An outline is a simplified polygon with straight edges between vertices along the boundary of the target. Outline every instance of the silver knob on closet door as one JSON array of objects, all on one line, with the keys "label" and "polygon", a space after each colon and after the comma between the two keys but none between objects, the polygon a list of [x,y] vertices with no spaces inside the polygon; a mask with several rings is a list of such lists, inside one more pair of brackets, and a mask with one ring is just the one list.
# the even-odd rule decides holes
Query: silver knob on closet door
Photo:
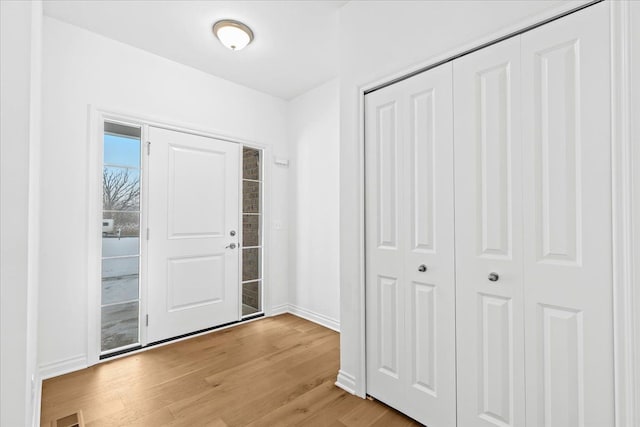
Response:
[{"label": "silver knob on closet door", "polygon": [[232,243],[227,246],[225,247],[229,249],[234,249],[236,248],[236,244],[234,243]]},{"label": "silver knob on closet door", "polygon": [[418,269],[419,272],[426,272],[427,270],[427,269],[426,265],[423,264],[419,266]]},{"label": "silver knob on closet door", "polygon": [[499,275],[497,273],[493,272],[488,275],[488,280],[494,282],[495,282],[499,280]]},{"label": "silver knob on closet door", "polygon": [[234,236],[236,235],[236,231],[235,230],[231,230],[230,232],[230,236]]}]

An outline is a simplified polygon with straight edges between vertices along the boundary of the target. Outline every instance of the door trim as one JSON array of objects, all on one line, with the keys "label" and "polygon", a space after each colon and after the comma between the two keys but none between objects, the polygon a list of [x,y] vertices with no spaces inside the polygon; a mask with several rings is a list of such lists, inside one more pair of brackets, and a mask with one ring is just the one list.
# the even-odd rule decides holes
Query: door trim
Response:
[{"label": "door trim", "polygon": [[[148,140],[148,130],[149,126],[231,142],[247,147],[261,150],[263,155],[263,235],[265,252],[263,250],[263,308],[265,317],[271,315],[270,285],[271,234],[270,230],[271,214],[272,149],[266,143],[249,140],[229,135],[213,129],[206,129],[190,123],[181,123],[158,117],[122,111],[94,105],[88,105],[87,139],[88,143],[86,180],[87,184],[87,208],[85,228],[86,232],[87,290],[87,367],[122,356],[118,355],[100,360],[100,299],[101,265],[99,256],[101,252],[101,234],[93,231],[93,224],[97,224],[102,218],[101,190],[103,124],[105,120],[142,127],[141,140],[143,146]],[[140,299],[140,325],[144,325],[142,320],[147,312],[147,241],[144,237],[141,241]],[[148,201],[148,156],[143,152],[141,158],[142,169],[141,232],[147,229]],[[146,334],[146,327],[140,326],[140,349],[124,353],[127,355],[146,350],[149,343]],[[239,274],[241,274],[242,263],[240,258],[239,267]],[[239,212],[241,222],[241,208]]]},{"label": "door trim", "polygon": [[592,0],[577,7],[564,12],[536,22],[528,26],[523,27],[510,33],[500,36],[499,37],[472,47],[467,50],[463,50],[450,56],[440,60],[425,67],[412,71],[409,73],[378,85],[372,88],[365,90],[365,95],[407,79],[449,62],[453,61],[459,58],[501,42],[508,39],[512,38],[561,18],[605,0]]},{"label": "door trim", "polygon": [[631,116],[632,112],[631,95],[632,58],[631,49],[631,13],[629,0],[610,1],[611,75],[611,121],[612,163],[613,277],[614,343],[615,397],[615,419],[618,426],[636,426],[640,420],[640,353],[637,349],[639,345],[640,319],[635,314],[635,309],[640,303],[640,297],[634,287],[640,273],[634,262],[640,254],[639,242],[634,242],[633,232],[638,226],[638,212],[634,212],[633,197],[635,191],[633,170],[639,168],[638,157],[634,157]]},{"label": "door trim", "polygon": [[[613,274],[614,326],[615,414],[616,426],[634,427],[640,420],[640,320],[633,312],[640,304],[640,295],[634,291],[634,283],[639,280],[640,272],[634,262],[640,258],[640,245],[633,241],[633,230],[640,227],[640,216],[633,209],[635,187],[633,169],[640,169],[640,156],[633,157],[631,134],[631,23],[630,0],[606,1],[610,8],[611,86],[612,126],[611,130],[612,162]],[[570,1],[542,16],[534,17],[475,42],[428,60],[417,66],[409,67],[377,80],[358,84],[352,99],[350,94],[348,104],[356,106],[357,122],[355,155],[342,155],[341,171],[356,170],[355,194],[347,194],[344,189],[342,199],[349,197],[356,201],[357,215],[353,224],[347,224],[341,217],[342,250],[349,249],[355,262],[353,267],[341,267],[341,293],[357,297],[348,309],[358,321],[348,328],[343,328],[342,343],[356,341],[354,354],[342,354],[336,385],[355,395],[366,398],[365,269],[365,227],[364,97],[369,91],[465,52],[559,15],[583,8],[584,4],[578,1]],[[346,360],[351,366],[355,362],[358,370],[353,372],[343,369]],[[343,129],[342,137],[352,129]],[[341,312],[347,311],[343,301]]]}]

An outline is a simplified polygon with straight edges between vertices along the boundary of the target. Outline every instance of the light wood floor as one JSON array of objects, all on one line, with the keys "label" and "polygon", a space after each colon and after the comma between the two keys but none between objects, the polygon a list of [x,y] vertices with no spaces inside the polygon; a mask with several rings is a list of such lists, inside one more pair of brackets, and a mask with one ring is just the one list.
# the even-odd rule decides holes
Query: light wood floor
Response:
[{"label": "light wood floor", "polygon": [[41,425],[49,427],[51,421],[82,409],[86,426],[285,426],[410,426],[419,424],[378,402],[359,399],[334,386],[339,364],[339,334],[292,315],[286,314],[241,325],[151,350],[44,381],[43,386]]}]

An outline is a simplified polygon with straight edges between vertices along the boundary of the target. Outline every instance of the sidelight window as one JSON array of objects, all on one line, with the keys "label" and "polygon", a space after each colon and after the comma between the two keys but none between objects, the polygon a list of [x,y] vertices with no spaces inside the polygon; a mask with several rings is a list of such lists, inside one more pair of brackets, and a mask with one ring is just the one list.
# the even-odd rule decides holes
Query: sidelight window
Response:
[{"label": "sidelight window", "polygon": [[141,132],[141,128],[114,123],[105,122],[104,127],[103,152],[102,231],[101,328],[101,354],[111,353],[139,345],[140,341],[139,326],[140,298],[140,250]]},{"label": "sidelight window", "polygon": [[262,313],[263,275],[262,260],[264,247],[262,230],[263,222],[262,191],[263,193],[262,164],[261,160],[262,154],[260,150],[244,147],[243,151],[242,176],[242,221],[243,227],[242,250],[242,317]]}]

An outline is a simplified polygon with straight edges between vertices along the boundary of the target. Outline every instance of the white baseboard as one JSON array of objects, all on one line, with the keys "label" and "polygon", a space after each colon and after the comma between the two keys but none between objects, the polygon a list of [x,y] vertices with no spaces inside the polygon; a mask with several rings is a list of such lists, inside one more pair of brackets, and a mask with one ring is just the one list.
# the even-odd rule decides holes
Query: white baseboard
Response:
[{"label": "white baseboard", "polygon": [[356,390],[356,382],[355,377],[343,371],[344,370],[339,370],[339,371],[335,385],[351,394],[355,395],[356,393],[355,388]]},{"label": "white baseboard", "polygon": [[41,411],[42,393],[42,379],[39,374],[36,377],[36,387],[35,392],[33,412],[32,419],[32,427],[36,427],[40,426]]},{"label": "white baseboard", "polygon": [[319,313],[292,304],[288,304],[288,312],[297,316],[313,322],[325,327],[333,330],[340,333],[340,326],[339,321]]},{"label": "white baseboard", "polygon": [[286,304],[282,304],[275,306],[271,307],[270,314],[268,315],[273,316],[274,316],[286,313],[289,313],[289,304],[284,303]]},{"label": "white baseboard", "polygon": [[60,360],[45,364],[39,366],[39,375],[41,380],[43,380],[86,368],[88,364],[86,355],[80,355],[69,358]]},{"label": "white baseboard", "polygon": [[339,321],[319,313],[291,304],[281,304],[272,308],[270,316],[274,316],[286,313],[289,313],[318,324],[334,331],[340,332],[340,326]]},{"label": "white baseboard", "polygon": [[[87,368],[88,364],[87,356],[83,354],[69,358],[47,363],[39,366],[39,375],[40,381],[79,370]],[[271,315],[290,313],[333,330],[339,332],[339,322],[336,320],[315,312],[290,304],[282,304],[271,308]]]}]

